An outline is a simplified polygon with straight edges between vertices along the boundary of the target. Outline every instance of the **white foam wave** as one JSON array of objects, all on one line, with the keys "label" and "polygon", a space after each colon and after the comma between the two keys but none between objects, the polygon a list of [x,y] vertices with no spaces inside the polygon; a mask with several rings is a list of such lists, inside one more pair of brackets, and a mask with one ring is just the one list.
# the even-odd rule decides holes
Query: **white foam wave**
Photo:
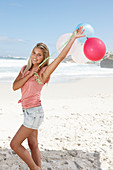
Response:
[{"label": "white foam wave", "polygon": [[[67,63],[61,63],[53,73],[52,76],[54,79],[54,81],[56,77],[56,81],[59,80],[59,81],[65,79],[75,79],[81,77],[94,77],[113,76],[113,69],[103,68],[102,68],[99,66],[92,64],[85,64]],[[12,60],[0,59],[0,81],[3,80],[5,80],[4,81],[8,79],[11,80],[16,78],[20,70],[23,65],[27,64],[27,60]],[[50,59],[50,64],[53,60],[54,59]]]}]

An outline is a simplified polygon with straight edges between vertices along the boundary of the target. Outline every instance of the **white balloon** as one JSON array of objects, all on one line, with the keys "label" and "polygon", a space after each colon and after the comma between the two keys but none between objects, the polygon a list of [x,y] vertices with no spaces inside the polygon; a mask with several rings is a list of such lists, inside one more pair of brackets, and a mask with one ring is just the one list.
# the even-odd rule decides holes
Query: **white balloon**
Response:
[{"label": "white balloon", "polygon": [[[69,52],[68,51],[68,56],[71,55],[72,59],[77,63],[85,63],[89,61],[85,56],[83,50],[83,44],[79,43],[78,40],[75,40],[75,41],[72,46]],[[57,41],[56,46],[58,52],[60,53],[67,43],[66,43],[70,38],[72,34],[73,33],[65,33],[67,34],[63,34]]]},{"label": "white balloon", "polygon": [[88,60],[85,56],[83,51],[83,47],[84,45],[80,43],[76,40],[75,43],[76,43],[74,47],[72,48],[71,52],[71,56],[73,60],[77,63],[86,63],[91,60]]},{"label": "white balloon", "polygon": [[[60,53],[67,43],[66,42],[69,40],[72,34],[71,33],[67,33],[62,35],[60,38],[57,40],[56,47],[58,52]],[[66,44],[65,43],[66,43]],[[65,45],[64,44],[65,44]]]}]

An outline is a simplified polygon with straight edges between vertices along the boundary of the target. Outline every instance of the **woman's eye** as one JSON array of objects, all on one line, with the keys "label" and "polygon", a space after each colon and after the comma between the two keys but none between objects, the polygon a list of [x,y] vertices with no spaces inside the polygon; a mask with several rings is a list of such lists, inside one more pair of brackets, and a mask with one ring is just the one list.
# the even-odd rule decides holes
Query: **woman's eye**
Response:
[{"label": "woman's eye", "polygon": [[36,54],[33,50],[33,54],[38,56],[42,56],[41,55],[40,53]]},{"label": "woman's eye", "polygon": [[41,54],[38,54],[38,56],[41,56]]}]

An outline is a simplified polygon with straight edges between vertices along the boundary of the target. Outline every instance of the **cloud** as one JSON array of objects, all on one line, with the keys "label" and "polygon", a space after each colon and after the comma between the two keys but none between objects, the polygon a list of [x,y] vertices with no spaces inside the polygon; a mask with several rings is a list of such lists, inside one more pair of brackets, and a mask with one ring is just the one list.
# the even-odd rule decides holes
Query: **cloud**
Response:
[{"label": "cloud", "polygon": [[5,36],[0,36],[0,42],[13,42],[17,43],[18,42],[23,43],[27,42],[23,39],[19,38],[12,38]]}]

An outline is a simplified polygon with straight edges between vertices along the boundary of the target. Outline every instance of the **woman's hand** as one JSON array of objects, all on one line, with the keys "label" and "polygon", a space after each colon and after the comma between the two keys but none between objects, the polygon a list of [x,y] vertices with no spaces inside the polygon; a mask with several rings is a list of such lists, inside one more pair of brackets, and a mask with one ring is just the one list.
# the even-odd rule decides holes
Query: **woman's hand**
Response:
[{"label": "woman's hand", "polygon": [[38,67],[34,67],[36,68],[32,68],[29,74],[30,77],[34,75],[34,73],[36,73],[41,69]]},{"label": "woman's hand", "polygon": [[85,30],[84,28],[83,30],[83,26],[81,27],[80,27],[73,32],[72,37],[77,38],[85,37],[87,35],[83,35],[83,34]]},{"label": "woman's hand", "polygon": [[79,27],[79,29],[77,29],[73,32],[71,37],[67,44],[63,49],[56,59],[50,64],[49,65],[43,74],[42,78],[43,76],[43,81],[44,83],[46,79],[47,81],[47,79],[53,72],[61,62],[66,56],[68,53],[74,42],[77,38],[85,37],[87,35],[81,35],[84,33],[85,29],[83,31],[83,27]]}]

